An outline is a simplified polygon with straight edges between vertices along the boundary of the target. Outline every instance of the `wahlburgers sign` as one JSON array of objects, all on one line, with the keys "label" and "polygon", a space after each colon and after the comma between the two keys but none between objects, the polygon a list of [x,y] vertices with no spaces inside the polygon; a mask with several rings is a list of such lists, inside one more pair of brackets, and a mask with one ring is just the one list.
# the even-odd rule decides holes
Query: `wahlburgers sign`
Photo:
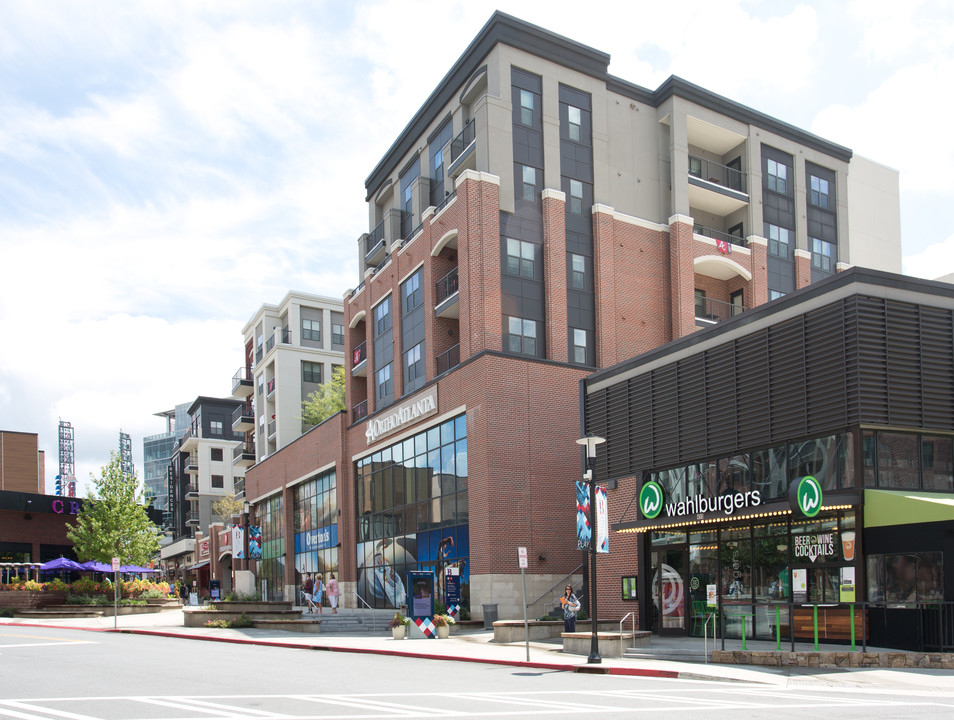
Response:
[{"label": "wahlburgers sign", "polygon": [[656,519],[664,509],[666,517],[676,517],[716,512],[720,512],[731,516],[736,510],[761,505],[761,496],[758,490],[730,493],[713,497],[708,497],[698,494],[679,501],[666,501],[662,487],[656,482],[651,480],[644,483],[639,495],[639,509],[646,520]]},{"label": "wahlburgers sign", "polygon": [[805,476],[798,481],[792,483],[789,489],[789,502],[793,510],[808,518],[815,517],[821,509],[823,498],[822,488],[818,480],[811,476]]}]

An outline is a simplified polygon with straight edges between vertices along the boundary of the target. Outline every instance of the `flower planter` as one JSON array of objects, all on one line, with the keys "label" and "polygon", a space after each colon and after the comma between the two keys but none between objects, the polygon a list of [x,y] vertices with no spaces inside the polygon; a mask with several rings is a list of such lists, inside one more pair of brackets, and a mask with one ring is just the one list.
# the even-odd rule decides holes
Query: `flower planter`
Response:
[{"label": "flower planter", "polygon": [[404,625],[400,625],[391,628],[392,630],[392,638],[395,640],[401,640],[405,639],[405,631],[406,629]]},{"label": "flower planter", "polygon": [[66,593],[20,590],[14,590],[0,592],[0,607],[19,609],[38,609],[46,606],[65,603]]},{"label": "flower planter", "polygon": [[437,639],[446,639],[449,637],[450,627],[449,625],[444,625],[442,626],[436,626]]}]

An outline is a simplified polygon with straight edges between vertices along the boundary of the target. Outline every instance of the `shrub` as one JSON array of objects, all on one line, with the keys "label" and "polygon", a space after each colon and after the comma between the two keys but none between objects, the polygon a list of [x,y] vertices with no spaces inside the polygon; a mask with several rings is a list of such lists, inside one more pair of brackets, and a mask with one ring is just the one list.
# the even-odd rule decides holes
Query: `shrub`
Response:
[{"label": "shrub", "polygon": [[462,607],[460,611],[460,617],[461,621],[467,621],[471,620],[471,616],[470,612],[468,608]]},{"label": "shrub", "polygon": [[147,589],[142,592],[138,597],[145,599],[163,599],[168,597],[168,593],[158,589]]},{"label": "shrub", "polygon": [[64,593],[69,590],[69,585],[59,578],[54,578],[52,581],[45,583],[42,589],[46,592],[53,592]]},{"label": "shrub", "polygon": [[15,610],[12,608],[0,608],[0,617],[9,618],[13,618]]},{"label": "shrub", "polygon": [[389,622],[388,627],[393,628],[401,626],[409,626],[411,622],[410,618],[403,616],[400,612],[396,612],[393,619]]},{"label": "shrub", "polygon": [[248,628],[253,627],[253,620],[244,613],[237,618],[230,620],[223,618],[210,620],[205,623],[206,627],[223,629],[234,628]]},{"label": "shrub", "polygon": [[433,624],[437,627],[443,627],[452,625],[457,624],[453,617],[445,614],[435,614],[432,619]]}]

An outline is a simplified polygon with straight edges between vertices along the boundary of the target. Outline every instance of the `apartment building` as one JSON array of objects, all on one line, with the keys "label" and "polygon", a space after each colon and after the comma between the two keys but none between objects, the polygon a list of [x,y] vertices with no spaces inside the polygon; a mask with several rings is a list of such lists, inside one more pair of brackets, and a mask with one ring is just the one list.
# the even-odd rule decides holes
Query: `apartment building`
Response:
[{"label": "apartment building", "polygon": [[15,431],[0,430],[0,490],[45,494],[45,452],[39,449],[38,434]]},{"label": "apartment building", "polygon": [[177,404],[174,409],[159,412],[154,414],[164,419],[166,427],[164,432],[143,437],[143,479],[146,496],[151,499],[151,506],[162,512],[164,529],[172,527],[172,512],[169,502],[168,470],[178,436],[175,429],[189,427],[188,403]]},{"label": "apartment building", "polygon": [[323,383],[329,380],[335,367],[344,365],[345,329],[341,300],[290,291],[278,305],[263,304],[243,329],[245,344],[245,362],[233,378],[232,395],[245,400],[232,419],[232,430],[245,433],[245,443],[235,448],[235,463],[245,468],[275,452],[300,436],[305,429],[302,422],[302,402]]},{"label": "apartment building", "polygon": [[496,12],[366,179],[370,229],[358,238],[359,284],[345,294],[347,404],[341,449],[334,455],[331,425],[314,429],[326,442],[300,443],[248,472],[249,500],[276,522],[262,532],[285,538],[282,554],[285,592],[290,597],[312,552],[297,540],[305,507],[294,487],[333,471],[337,493],[338,576],[372,606],[393,607],[405,598],[400,581],[406,570],[450,568],[460,576],[461,601],[478,618],[487,603],[514,617],[521,605],[517,547],[528,547],[528,592],[544,604],[567,575],[580,583],[584,561],[575,542],[575,480],[580,476],[580,381],[586,375],[758,307],[854,265],[900,271],[898,174],[829,141],[674,77],[653,91],[608,74],[609,55]]}]

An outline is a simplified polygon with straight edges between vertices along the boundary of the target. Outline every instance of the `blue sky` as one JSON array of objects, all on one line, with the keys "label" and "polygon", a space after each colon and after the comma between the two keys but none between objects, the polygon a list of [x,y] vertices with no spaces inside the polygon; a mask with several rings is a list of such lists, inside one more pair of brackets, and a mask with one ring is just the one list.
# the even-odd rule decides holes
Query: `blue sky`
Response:
[{"label": "blue sky", "polygon": [[56,471],[56,425],[61,417],[76,427],[77,477],[84,481],[118,446],[118,430],[131,432],[139,474],[143,437],[165,428],[152,414],[201,395],[228,396],[231,376],[241,362],[241,328],[262,303],[276,303],[291,289],[338,297],[357,283],[357,238],[368,226],[363,183],[381,156],[492,13],[500,9],[611,54],[610,73],[652,89],[673,74],[844,145],[901,173],[902,237],[905,272],[929,278],[954,272],[954,195],[954,98],[954,2],[712,2],[628,3],[528,2],[215,2],[27,2],[0,0],[0,324],[0,428],[38,433],[47,455],[48,488]]}]

